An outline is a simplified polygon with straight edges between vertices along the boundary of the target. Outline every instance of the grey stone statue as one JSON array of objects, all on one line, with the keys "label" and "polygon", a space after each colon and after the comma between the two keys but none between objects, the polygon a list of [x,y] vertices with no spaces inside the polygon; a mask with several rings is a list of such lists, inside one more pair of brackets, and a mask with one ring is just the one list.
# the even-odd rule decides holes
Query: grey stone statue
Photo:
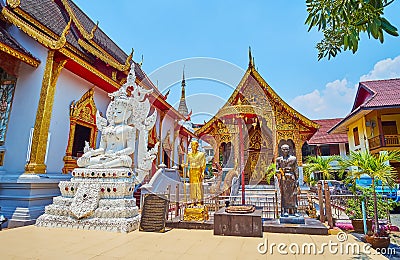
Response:
[{"label": "grey stone statue", "polygon": [[290,150],[288,145],[285,144],[281,146],[282,156],[278,157],[276,160],[277,174],[279,182],[281,197],[282,216],[283,215],[287,214],[291,215],[295,214],[297,210],[297,201],[298,179],[298,171],[297,158],[292,155],[288,155]]}]

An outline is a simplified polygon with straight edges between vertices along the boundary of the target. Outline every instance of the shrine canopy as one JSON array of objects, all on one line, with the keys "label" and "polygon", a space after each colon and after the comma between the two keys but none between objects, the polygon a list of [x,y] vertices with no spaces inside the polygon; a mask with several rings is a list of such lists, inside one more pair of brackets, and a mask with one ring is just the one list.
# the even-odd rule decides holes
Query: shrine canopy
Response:
[{"label": "shrine canopy", "polygon": [[253,178],[260,178],[251,175],[262,175],[265,169],[279,154],[279,147],[283,144],[288,144],[291,149],[291,153],[297,156],[300,166],[302,161],[301,147],[318,129],[319,125],[304,116],[284,102],[261,76],[255,68],[252,56],[249,49],[249,66],[240,82],[228,100],[215,116],[194,132],[198,137],[211,145],[214,150],[214,160],[219,161],[223,167],[232,168],[245,171],[247,181]]}]

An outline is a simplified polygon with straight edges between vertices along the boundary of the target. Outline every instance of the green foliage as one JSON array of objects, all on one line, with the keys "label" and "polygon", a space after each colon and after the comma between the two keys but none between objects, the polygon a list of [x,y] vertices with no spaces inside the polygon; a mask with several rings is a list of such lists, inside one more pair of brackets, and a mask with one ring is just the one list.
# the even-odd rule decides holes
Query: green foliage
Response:
[{"label": "green foliage", "polygon": [[264,170],[265,174],[265,179],[268,184],[270,184],[270,182],[272,178],[276,173],[276,164],[274,163],[269,164]]},{"label": "green foliage", "polygon": [[310,180],[311,173],[321,172],[324,180],[332,179],[332,175],[331,172],[335,170],[332,166],[332,162],[341,160],[339,156],[322,157],[320,156],[315,157],[313,156],[309,156],[306,160],[306,164],[304,167],[304,173],[308,180],[309,178]]},{"label": "green foliage", "polygon": [[393,151],[385,153],[381,153],[378,155],[374,155],[369,152],[351,152],[349,158],[345,160],[340,160],[341,172],[342,173],[347,169],[352,168],[347,174],[346,180],[348,183],[355,184],[355,180],[359,179],[361,175],[366,174],[374,180],[380,180],[384,186],[394,187],[397,176],[397,171],[387,162],[392,161],[400,162],[400,151]]},{"label": "green foliage", "polygon": [[[347,206],[345,211],[350,219],[362,219],[362,201],[365,200],[367,218],[372,218],[374,215],[373,191],[372,187],[367,188],[363,188],[359,186],[356,188],[362,193],[359,196],[346,200]],[[389,199],[385,200],[379,193],[377,196],[377,205],[378,219],[388,219],[388,211],[392,210],[398,204],[393,201]]]},{"label": "green foliage", "polygon": [[357,51],[360,38],[360,33],[367,33],[369,37],[377,38],[382,44],[384,41],[384,32],[390,35],[395,36],[399,36],[397,28],[390,23],[387,19],[383,17],[385,9],[395,0],[306,0],[307,10],[309,14],[305,22],[309,27],[309,31],[314,27],[323,32],[324,37],[316,47],[318,50],[318,60],[326,57],[330,58],[335,56],[343,50],[350,50],[354,53]]}]

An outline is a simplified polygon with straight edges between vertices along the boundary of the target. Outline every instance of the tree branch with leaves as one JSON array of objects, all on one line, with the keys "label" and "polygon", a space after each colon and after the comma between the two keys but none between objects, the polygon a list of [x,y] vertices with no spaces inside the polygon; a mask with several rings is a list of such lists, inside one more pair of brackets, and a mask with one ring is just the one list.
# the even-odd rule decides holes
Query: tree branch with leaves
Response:
[{"label": "tree branch with leaves", "polygon": [[323,39],[316,46],[318,53],[318,61],[325,57],[329,59],[335,56],[342,51],[351,50],[354,54],[358,49],[361,33],[367,33],[368,37],[372,37],[379,40],[382,44],[384,41],[384,32],[395,37],[399,36],[397,28],[390,23],[384,16],[384,10],[395,0],[306,0],[308,16],[305,22],[309,27],[308,31],[315,28],[323,33]]}]

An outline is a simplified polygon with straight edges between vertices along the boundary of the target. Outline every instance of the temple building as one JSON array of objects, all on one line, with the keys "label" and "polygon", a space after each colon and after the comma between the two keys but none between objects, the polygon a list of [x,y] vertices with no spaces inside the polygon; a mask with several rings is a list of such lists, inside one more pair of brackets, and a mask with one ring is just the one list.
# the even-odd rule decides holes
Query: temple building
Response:
[{"label": "temple building", "polygon": [[[0,133],[0,213],[9,218],[9,227],[32,224],[38,216],[42,214],[45,206],[51,203],[53,197],[59,195],[58,182],[72,177],[68,174],[76,165],[76,160],[83,152],[86,140],[92,148],[99,142],[95,116],[97,109],[104,114],[110,100],[108,93],[116,91],[125,81],[132,63],[133,51],[128,55],[117,45],[71,0],[40,0],[36,1],[22,0],[7,0],[4,6],[0,0],[0,74],[1,78]],[[178,162],[179,156],[183,156],[187,150],[188,141],[194,134],[177,123],[187,118],[170,105],[142,69],[141,64],[135,63],[136,83],[144,88],[153,90],[149,97],[152,104],[151,112],[158,110],[156,126],[149,133],[148,148],[153,147],[157,141],[166,145],[159,145],[158,157],[154,163],[154,173],[156,164],[165,161],[171,167]],[[134,33],[127,28],[127,33]]]},{"label": "temple building", "polygon": [[261,76],[255,67],[251,52],[249,49],[249,65],[242,79],[224,106],[218,111],[216,115],[195,132],[198,137],[213,146],[215,153],[215,158],[226,168],[234,168],[239,172],[244,171],[245,184],[256,184],[263,180],[266,167],[281,153],[279,147],[283,144],[288,144],[292,154],[296,156],[300,165],[302,164],[302,146],[317,130],[319,125],[299,113],[282,100]]}]

